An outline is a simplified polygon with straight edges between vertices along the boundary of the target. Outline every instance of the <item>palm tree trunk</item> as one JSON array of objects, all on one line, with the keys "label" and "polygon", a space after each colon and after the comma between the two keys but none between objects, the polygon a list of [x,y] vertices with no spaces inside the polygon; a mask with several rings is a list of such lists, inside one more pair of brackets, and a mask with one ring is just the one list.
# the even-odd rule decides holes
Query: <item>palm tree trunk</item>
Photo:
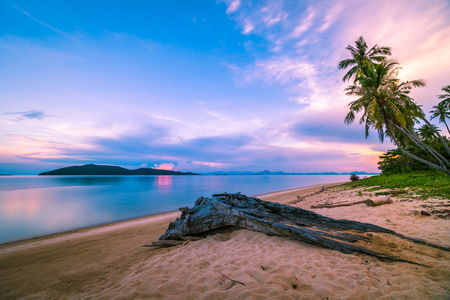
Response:
[{"label": "palm tree trunk", "polygon": [[433,168],[443,172],[448,175],[450,175],[450,171],[444,166],[442,167],[426,160],[419,157],[409,152],[404,149],[403,148],[398,140],[393,133],[391,129],[391,122],[387,120],[386,114],[384,110],[381,110],[381,114],[383,115],[384,122],[386,127],[386,131],[388,135],[401,152],[408,156],[429,166]]},{"label": "palm tree trunk", "polygon": [[439,139],[442,143],[447,151],[447,152],[450,156],[450,149],[448,145],[442,137],[437,130],[435,130],[432,124],[425,118],[421,118],[437,135]]},{"label": "palm tree trunk", "polygon": [[[444,168],[428,161],[417,156],[403,149],[395,136],[391,136],[392,139],[400,151],[406,155],[429,166],[443,172],[448,175],[450,175],[450,171],[448,170],[444,167]],[[391,130],[387,130],[388,132]]]},{"label": "palm tree trunk", "polygon": [[447,129],[449,134],[450,134],[450,130],[444,118],[444,123]]},{"label": "palm tree trunk", "polygon": [[446,168],[446,165],[450,168],[450,162],[438,152],[434,149],[425,143],[423,142],[416,136],[412,133],[405,129],[397,125],[394,126],[405,134],[417,145],[423,150],[430,153],[442,167]]}]

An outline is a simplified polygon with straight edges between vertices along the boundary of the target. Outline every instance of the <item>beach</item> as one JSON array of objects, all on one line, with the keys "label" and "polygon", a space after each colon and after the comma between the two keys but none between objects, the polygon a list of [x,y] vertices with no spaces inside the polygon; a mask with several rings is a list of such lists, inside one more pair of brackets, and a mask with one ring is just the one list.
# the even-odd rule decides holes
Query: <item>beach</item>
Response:
[{"label": "beach", "polygon": [[[450,299],[450,252],[419,245],[407,250],[392,243],[393,250],[430,267],[398,262],[386,262],[363,254],[347,254],[280,237],[275,237],[247,230],[239,230],[215,235],[205,239],[170,248],[146,248],[141,246],[156,240],[165,232],[169,224],[179,216],[177,211],[158,215],[0,245],[0,299],[404,299]],[[382,226],[407,236],[450,247],[450,228],[449,221],[433,215],[427,216],[420,212],[450,200],[431,198],[424,200],[409,194],[392,197],[393,203],[374,207],[363,204],[330,208],[310,209],[317,205],[355,202],[374,196],[370,192],[359,189],[347,190],[332,183],[283,191],[256,196],[264,200],[277,202],[311,210],[328,217],[366,222]]]}]

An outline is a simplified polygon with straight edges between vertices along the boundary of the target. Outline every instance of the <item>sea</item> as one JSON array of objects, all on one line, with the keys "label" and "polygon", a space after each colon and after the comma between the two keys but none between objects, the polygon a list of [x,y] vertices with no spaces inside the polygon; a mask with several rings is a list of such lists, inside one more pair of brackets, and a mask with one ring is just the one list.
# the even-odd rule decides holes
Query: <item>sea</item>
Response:
[{"label": "sea", "polygon": [[272,192],[313,185],[349,181],[349,175],[210,175],[192,176],[178,175],[176,176],[0,176],[0,244],[8,242],[114,222],[173,211],[186,206],[192,207],[197,199],[202,196],[208,197],[218,193],[234,193],[239,192],[251,196]]}]

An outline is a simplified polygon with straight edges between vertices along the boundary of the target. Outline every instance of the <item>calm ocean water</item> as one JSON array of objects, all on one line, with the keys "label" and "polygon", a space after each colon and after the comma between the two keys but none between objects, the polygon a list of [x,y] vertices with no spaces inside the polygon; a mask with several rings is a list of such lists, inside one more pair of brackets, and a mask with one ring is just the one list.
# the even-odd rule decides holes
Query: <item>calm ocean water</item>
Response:
[{"label": "calm ocean water", "polygon": [[210,196],[216,193],[230,193],[241,192],[247,195],[253,195],[318,184],[348,181],[349,175],[310,175],[255,176],[0,176],[0,243],[2,243],[76,229],[176,210],[183,206],[193,206],[195,200],[202,196]]}]

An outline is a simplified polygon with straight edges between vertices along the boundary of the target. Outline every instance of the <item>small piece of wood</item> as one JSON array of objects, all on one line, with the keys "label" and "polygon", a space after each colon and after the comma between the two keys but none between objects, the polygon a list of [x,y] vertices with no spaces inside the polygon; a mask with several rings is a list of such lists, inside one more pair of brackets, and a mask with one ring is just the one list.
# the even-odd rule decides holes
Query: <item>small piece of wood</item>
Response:
[{"label": "small piece of wood", "polygon": [[378,206],[386,204],[390,204],[393,203],[390,197],[385,198],[372,200],[370,199],[365,200],[364,203],[369,206]]},{"label": "small piece of wood", "polygon": [[400,194],[404,194],[408,192],[405,190],[397,190],[393,189],[389,191],[391,195],[395,196]]},{"label": "small piece of wood", "polygon": [[225,275],[219,271],[218,270],[219,274],[220,274],[224,277],[231,281],[232,281],[232,285],[230,287],[226,288],[226,290],[230,289],[236,284],[240,284],[244,286],[245,286],[245,283],[232,279],[229,277]]},{"label": "small piece of wood", "polygon": [[333,204],[329,204],[315,205],[311,206],[312,209],[323,208],[332,208],[339,207],[350,206],[364,203],[367,201],[357,201],[357,202],[339,203]]},{"label": "small piece of wood", "polygon": [[181,238],[181,239],[187,241],[187,240],[192,241],[197,241],[205,238],[203,237],[188,236],[184,236],[182,237]]},{"label": "small piece of wood", "polygon": [[179,238],[181,239],[179,240],[161,240],[155,241],[150,244],[144,245],[141,246],[144,247],[171,247],[180,245],[183,246],[190,242],[191,241],[197,241],[203,239],[204,239],[204,237],[184,236],[183,236]]},{"label": "small piece of wood", "polygon": [[151,243],[152,244],[142,245],[142,247],[171,247],[179,245],[181,245],[187,241],[179,240],[158,240]]}]

